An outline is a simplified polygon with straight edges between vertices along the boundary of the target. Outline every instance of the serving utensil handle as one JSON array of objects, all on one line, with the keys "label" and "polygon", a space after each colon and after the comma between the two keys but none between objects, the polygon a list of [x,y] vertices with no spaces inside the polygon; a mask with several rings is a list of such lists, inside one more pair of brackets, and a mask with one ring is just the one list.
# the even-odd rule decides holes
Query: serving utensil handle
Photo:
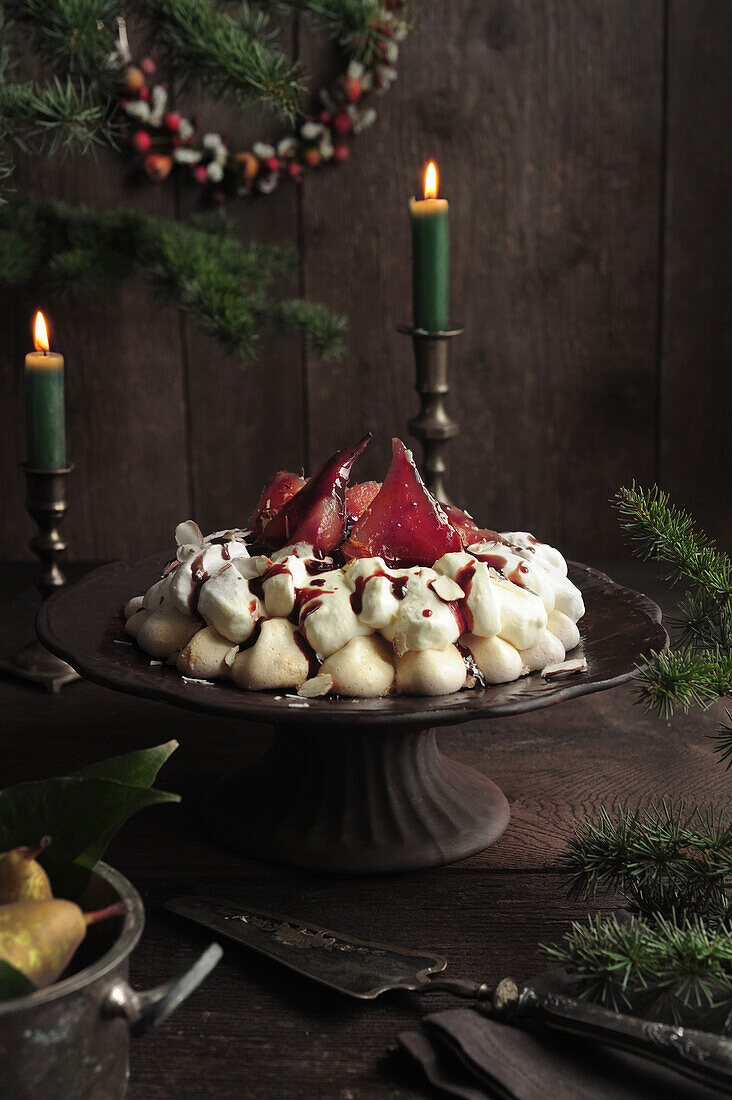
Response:
[{"label": "serving utensil handle", "polygon": [[158,1026],[182,1003],[214,968],[223,954],[221,947],[213,942],[194,964],[177,977],[153,989],[142,991],[133,990],[126,982],[117,982],[109,992],[103,1006],[104,1014],[109,1017],[120,1016],[127,1020],[132,1035],[139,1036]]},{"label": "serving utensil handle", "polygon": [[491,1016],[519,1024],[536,1023],[557,1031],[598,1042],[645,1057],[706,1085],[713,1085],[723,1093],[732,1095],[732,1041],[720,1035],[650,1021],[619,1013],[563,995],[537,991],[529,986],[520,987],[511,979],[503,979],[495,989],[488,1012]]}]

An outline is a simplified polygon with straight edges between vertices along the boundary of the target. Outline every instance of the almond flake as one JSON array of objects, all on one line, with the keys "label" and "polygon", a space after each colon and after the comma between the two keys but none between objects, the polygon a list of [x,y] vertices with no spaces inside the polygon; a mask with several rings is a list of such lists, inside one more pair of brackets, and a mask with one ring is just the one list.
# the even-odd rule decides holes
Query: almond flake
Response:
[{"label": "almond flake", "polygon": [[436,578],[428,582],[428,585],[437,596],[443,601],[448,603],[463,599],[465,594],[458,583],[445,575],[440,575]]},{"label": "almond flake", "polygon": [[542,671],[541,675],[545,679],[549,679],[561,676],[587,672],[588,667],[586,658],[582,657],[559,663],[546,666]]},{"label": "almond flake", "polygon": [[204,538],[200,528],[194,520],[187,520],[178,524],[175,530],[175,539],[179,547],[184,547],[191,546],[201,548],[204,546]]},{"label": "almond flake", "polygon": [[333,677],[329,674],[325,673],[321,673],[304,682],[298,690],[298,696],[305,698],[314,698],[326,695],[333,689],[334,685]]}]

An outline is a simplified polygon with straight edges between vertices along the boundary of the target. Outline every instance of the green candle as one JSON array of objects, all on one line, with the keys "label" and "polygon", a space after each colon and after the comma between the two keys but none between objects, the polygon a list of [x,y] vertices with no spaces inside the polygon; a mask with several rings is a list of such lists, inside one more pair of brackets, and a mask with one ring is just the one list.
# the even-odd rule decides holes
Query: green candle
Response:
[{"label": "green candle", "polygon": [[35,351],[26,355],[24,380],[25,384],[27,463],[31,469],[42,470],[64,469],[66,465],[64,395],[64,360],[62,355],[48,350],[48,339],[43,315],[39,312],[36,316],[34,328]]},{"label": "green candle", "polygon": [[449,210],[447,200],[437,198],[438,187],[436,165],[430,161],[425,173],[424,200],[410,199],[409,209],[412,231],[413,313],[414,327],[429,332],[446,331],[450,322],[449,299]]}]

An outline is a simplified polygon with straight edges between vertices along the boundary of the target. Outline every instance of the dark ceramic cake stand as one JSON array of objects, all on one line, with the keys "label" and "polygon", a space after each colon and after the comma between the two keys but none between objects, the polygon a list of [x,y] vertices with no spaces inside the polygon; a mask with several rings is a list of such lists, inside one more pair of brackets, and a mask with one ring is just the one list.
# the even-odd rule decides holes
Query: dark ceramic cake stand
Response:
[{"label": "dark ceramic cake stand", "polygon": [[145,591],[161,572],[167,559],[157,556],[134,564],[112,563],[45,601],[37,622],[41,640],[84,677],[108,687],[206,713],[269,723],[275,728],[272,747],[259,762],[230,782],[209,814],[215,831],[243,852],[256,857],[306,868],[353,873],[396,871],[436,866],[466,857],[494,843],[507,827],[510,809],[501,790],[476,770],[443,756],[436,745],[435,726],[517,714],[617,685],[630,678],[643,653],[665,646],[667,639],[658,607],[644,596],[620,586],[603,574],[585,565],[570,563],[570,576],[583,592],[587,613],[580,623],[582,641],[571,656],[586,656],[588,672],[547,683],[537,672],[513,683],[437,697],[397,697],[374,700],[327,698],[303,700],[283,692],[243,692],[227,682],[212,684],[184,681],[174,669],[151,662],[125,635],[121,608],[131,596]]}]

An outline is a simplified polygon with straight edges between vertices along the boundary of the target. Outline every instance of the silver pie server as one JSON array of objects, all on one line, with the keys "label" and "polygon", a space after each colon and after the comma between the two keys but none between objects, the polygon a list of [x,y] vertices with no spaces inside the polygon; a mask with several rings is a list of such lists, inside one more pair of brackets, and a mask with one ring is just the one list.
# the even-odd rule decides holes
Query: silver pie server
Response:
[{"label": "silver pie server", "polygon": [[444,992],[481,1002],[481,1008],[490,1016],[518,1026],[538,1025],[640,1055],[727,1094],[732,1094],[732,1041],[720,1035],[654,1022],[619,1013],[560,994],[541,991],[506,977],[493,988],[485,983],[442,976],[448,960],[433,952],[411,950],[359,939],[295,919],[216,898],[182,897],[167,901],[164,907],[330,988],[355,998],[369,1001],[390,990],[401,989],[422,993]]}]

